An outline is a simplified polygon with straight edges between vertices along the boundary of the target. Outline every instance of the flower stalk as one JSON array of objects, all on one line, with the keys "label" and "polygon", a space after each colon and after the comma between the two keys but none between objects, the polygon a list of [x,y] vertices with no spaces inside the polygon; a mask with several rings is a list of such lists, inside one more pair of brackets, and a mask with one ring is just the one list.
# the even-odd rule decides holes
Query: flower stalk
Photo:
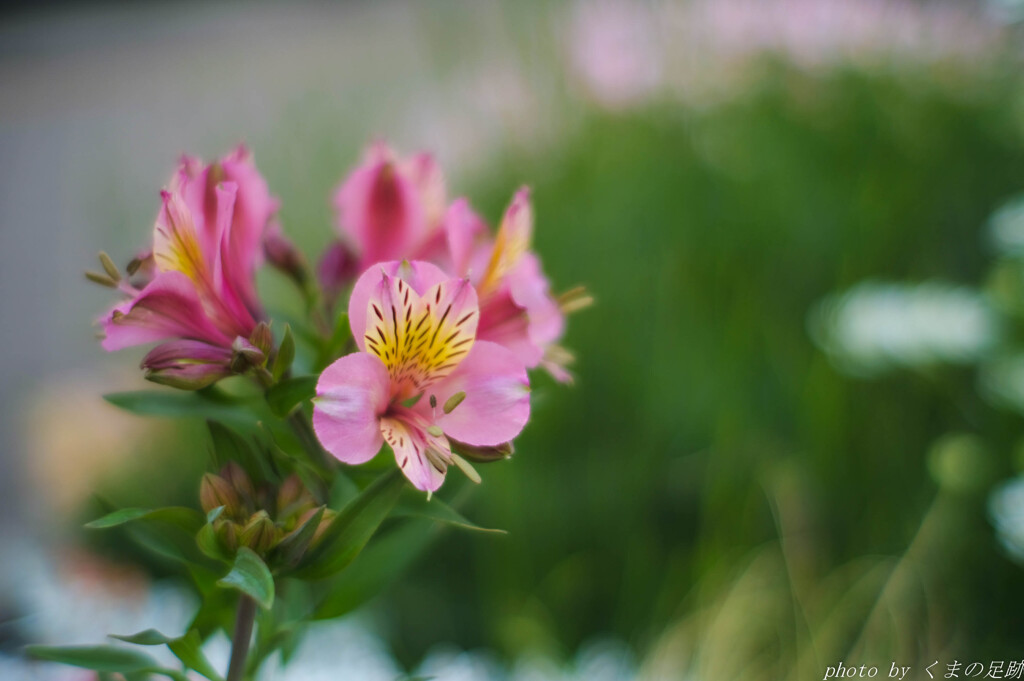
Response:
[{"label": "flower stalk", "polygon": [[242,594],[239,599],[235,625],[232,638],[232,650],[228,669],[225,681],[242,681],[244,674],[255,621],[256,610],[257,606],[255,601],[249,596]]}]

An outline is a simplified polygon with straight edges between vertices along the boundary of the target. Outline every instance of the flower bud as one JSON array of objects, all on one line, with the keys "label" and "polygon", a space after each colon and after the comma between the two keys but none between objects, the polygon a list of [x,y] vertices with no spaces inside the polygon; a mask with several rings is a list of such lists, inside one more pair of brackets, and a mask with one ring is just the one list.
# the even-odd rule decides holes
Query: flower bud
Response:
[{"label": "flower bud", "polygon": [[184,364],[176,367],[157,370],[147,370],[145,376],[146,380],[162,385],[184,390],[198,390],[206,387],[231,374],[222,366],[207,364]]},{"label": "flower bud", "polygon": [[200,489],[200,501],[202,509],[207,513],[219,507],[224,507],[224,512],[229,516],[237,515],[241,509],[241,501],[238,494],[229,482],[220,476],[208,472],[202,479]]},{"label": "flower bud", "polygon": [[181,389],[196,390],[207,386],[220,379],[230,375],[231,352],[226,349],[214,346],[201,341],[183,339],[164,342],[151,350],[141,362],[141,366],[146,372],[146,378],[151,381]]},{"label": "flower bud", "polygon": [[271,265],[301,285],[308,279],[308,267],[304,256],[297,249],[292,242],[283,235],[279,225],[275,222],[268,227],[263,243],[265,256]]},{"label": "flower bud", "polygon": [[273,336],[269,326],[265,321],[260,321],[254,329],[249,338],[249,342],[265,357],[269,356],[274,344]]},{"label": "flower bud", "polygon": [[278,519],[283,521],[288,517],[298,514],[304,515],[317,504],[312,495],[306,488],[299,477],[293,474],[283,481],[278,491],[277,504]]},{"label": "flower bud", "polygon": [[268,356],[255,345],[245,338],[237,336],[232,344],[232,356],[230,364],[231,370],[235,373],[243,373],[253,367],[260,367],[264,365]]},{"label": "flower bud", "polygon": [[256,495],[253,485],[248,475],[242,467],[237,463],[233,461],[229,461],[220,472],[220,476],[227,481],[238,495],[247,512],[251,512],[255,505]]},{"label": "flower bud", "polygon": [[234,522],[226,520],[222,520],[215,523],[215,534],[221,546],[231,553],[237,551],[239,544],[239,539],[240,529],[238,524]]},{"label": "flower bud", "polygon": [[333,306],[338,296],[355,278],[359,274],[358,265],[358,258],[350,248],[341,242],[335,242],[327,247],[317,267],[317,274],[326,298],[328,305]]},{"label": "flower bud", "polygon": [[258,554],[263,555],[277,543],[277,528],[265,510],[261,510],[251,516],[249,520],[242,529],[239,538],[240,544],[248,547]]}]

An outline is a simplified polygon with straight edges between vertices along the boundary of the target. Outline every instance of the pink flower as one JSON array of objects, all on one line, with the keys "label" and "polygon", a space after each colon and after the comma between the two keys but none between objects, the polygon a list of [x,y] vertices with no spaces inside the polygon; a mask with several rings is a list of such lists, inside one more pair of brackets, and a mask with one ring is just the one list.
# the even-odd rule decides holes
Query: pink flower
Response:
[{"label": "pink flower", "polygon": [[391,446],[401,470],[416,488],[430,492],[440,488],[450,463],[463,464],[452,450],[450,439],[474,446],[492,446],[511,441],[529,420],[529,386],[525,367],[511,352],[493,343],[475,339],[480,316],[476,292],[467,279],[452,279],[431,263],[393,261],[371,267],[356,282],[349,304],[350,325],[360,351],[338,359],[323,372],[318,383],[313,418],[314,429],[324,447],[343,462],[356,465],[372,459],[385,441]]},{"label": "pink flower", "polygon": [[468,276],[478,291],[480,302],[480,319],[477,338],[498,343],[511,351],[529,368],[544,366],[559,380],[566,381],[570,377],[558,361],[564,354],[555,344],[565,331],[565,316],[557,301],[550,295],[550,285],[541,268],[539,258],[530,250],[533,228],[533,214],[528,187],[517,191],[505,213],[496,236],[490,237],[483,222],[475,215],[464,200],[454,201],[445,218],[449,265],[455,273]]},{"label": "pink flower", "polygon": [[184,158],[168,189],[161,193],[163,203],[155,223],[152,251],[138,269],[142,280],[135,286],[123,281],[119,286],[130,298],[112,309],[101,321],[105,335],[102,345],[108,351],[145,343],[170,340],[179,341],[153,350],[142,363],[154,380],[174,375],[183,380],[166,381],[181,387],[201,387],[228,370],[224,351],[230,351],[237,338],[249,339],[263,315],[254,287],[254,272],[262,257],[264,232],[276,206],[245,148],[241,147],[217,163],[205,167],[197,159]]},{"label": "pink flower", "polygon": [[[349,263],[356,261],[355,272],[362,272],[371,265],[380,262],[425,256],[443,247],[444,238],[439,228],[445,209],[445,182],[440,169],[430,154],[420,153],[408,158],[399,158],[386,144],[378,143],[369,148],[362,163],[349,174],[336,192],[337,226],[342,242],[330,249],[328,259],[321,264],[320,274],[330,288],[337,288],[339,279],[345,281]],[[337,273],[331,268],[335,263],[340,267]]]}]

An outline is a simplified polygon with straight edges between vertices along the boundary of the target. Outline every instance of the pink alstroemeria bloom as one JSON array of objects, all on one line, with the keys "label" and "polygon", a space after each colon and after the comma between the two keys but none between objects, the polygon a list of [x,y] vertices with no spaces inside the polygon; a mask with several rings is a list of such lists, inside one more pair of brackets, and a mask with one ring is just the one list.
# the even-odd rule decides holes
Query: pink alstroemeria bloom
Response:
[{"label": "pink alstroemeria bloom", "polygon": [[490,238],[486,226],[463,199],[454,202],[446,213],[444,224],[448,248],[448,266],[457,274],[469,277],[479,293],[480,319],[477,333],[479,339],[495,342],[509,349],[529,368],[543,366],[559,380],[567,381],[570,377],[558,360],[563,353],[554,344],[564,334],[565,316],[557,301],[550,295],[550,285],[541,268],[539,258],[530,250],[533,228],[533,216],[529,188],[523,187],[517,191],[505,213],[496,236]]},{"label": "pink alstroemeria bloom", "polygon": [[[508,442],[518,435],[530,416],[529,385],[525,367],[511,352],[496,344],[475,339],[480,315],[476,292],[467,279],[453,279],[428,262],[393,261],[373,266],[357,280],[349,304],[350,325],[360,351],[336,360],[321,374],[314,403],[313,426],[324,447],[344,463],[361,464],[374,457],[384,442],[388,442],[404,475],[420,490],[431,492],[439,488],[454,457],[449,439],[475,446],[492,446]],[[454,409],[447,409],[448,401],[462,393],[464,397]]]},{"label": "pink alstroemeria bloom", "polygon": [[130,298],[112,309],[101,321],[104,333],[102,346],[109,351],[152,342],[173,341],[154,349],[142,363],[152,378],[183,387],[202,387],[227,373],[230,353],[238,338],[247,342],[263,315],[254,287],[254,271],[262,259],[264,230],[277,206],[244,148],[240,148],[219,162],[205,167],[197,159],[184,158],[168,189],[162,192],[162,205],[155,222],[152,250],[137,273],[143,275],[137,287],[123,280],[119,286]]},{"label": "pink alstroemeria bloom", "polygon": [[367,150],[363,162],[346,177],[335,194],[337,225],[341,241],[331,246],[320,268],[320,275],[329,293],[351,281],[351,272],[361,273],[375,263],[394,260],[425,258],[444,247],[444,236],[439,228],[445,211],[446,193],[444,177],[431,154],[421,153],[405,158],[398,157],[385,143],[376,143]]}]

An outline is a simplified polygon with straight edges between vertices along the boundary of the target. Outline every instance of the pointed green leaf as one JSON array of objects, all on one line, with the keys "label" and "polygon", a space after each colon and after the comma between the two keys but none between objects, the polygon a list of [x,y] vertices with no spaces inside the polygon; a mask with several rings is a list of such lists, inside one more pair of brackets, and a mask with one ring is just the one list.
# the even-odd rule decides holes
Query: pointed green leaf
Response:
[{"label": "pointed green leaf", "polygon": [[72,666],[107,672],[134,672],[148,670],[158,666],[156,661],[148,655],[129,648],[106,645],[84,646],[40,646],[36,645],[25,648],[27,655],[35,659],[56,662]]},{"label": "pointed green leaf", "polygon": [[275,592],[273,577],[266,565],[255,552],[246,547],[241,547],[236,554],[235,561],[230,572],[217,583],[224,588],[236,589],[250,596],[263,608],[270,609],[273,604]]},{"label": "pointed green leaf", "polygon": [[196,417],[203,418],[213,417],[222,420],[239,420],[245,418],[245,411],[239,408],[249,400],[245,398],[228,398],[221,395],[205,391],[161,390],[143,390],[112,393],[103,396],[106,401],[115,406],[138,415],[178,418]]},{"label": "pointed green leaf", "polygon": [[211,681],[223,681],[220,676],[207,659],[201,649],[201,641],[199,632],[193,629],[183,636],[166,644],[174,654],[187,668],[195,671],[204,676]]},{"label": "pointed green leaf", "polygon": [[497,534],[508,534],[504,529],[482,527],[470,521],[452,507],[435,497],[428,501],[421,493],[413,495],[408,495],[399,502],[394,511],[394,516],[423,518],[446,524],[464,530]]},{"label": "pointed green leaf", "polygon": [[137,520],[151,520],[164,522],[179,527],[185,531],[196,532],[204,522],[202,514],[196,510],[183,507],[166,507],[157,509],[135,508],[126,508],[115,511],[86,524],[85,527],[91,529],[104,529],[114,527]]},{"label": "pointed green leaf", "polygon": [[173,639],[154,629],[149,629],[130,635],[119,635],[113,634],[108,637],[137,645],[148,646],[163,645],[169,643]]},{"label": "pointed green leaf", "polygon": [[298,576],[308,578],[322,578],[342,570],[354,560],[392,509],[405,485],[405,479],[397,468],[379,477],[358,496],[341,509],[323,536],[321,544],[309,554],[304,567],[297,572]]},{"label": "pointed green leaf", "polygon": [[305,375],[284,380],[270,387],[266,392],[266,401],[273,412],[280,417],[285,417],[301,403],[312,398],[315,394],[318,375]]},{"label": "pointed green leaf", "polygon": [[[131,539],[141,546],[162,557],[176,562],[188,564],[193,563],[198,567],[211,564],[196,547],[195,534],[203,523],[203,516],[199,511],[180,507],[169,507],[157,509],[122,509],[113,511],[86,526],[95,529],[122,527]],[[100,499],[100,503],[110,509],[110,504]]]},{"label": "pointed green leaf", "polygon": [[284,330],[282,341],[279,347],[271,372],[275,381],[280,381],[283,376],[287,373],[291,366],[295,356],[295,340],[290,325],[286,324]]},{"label": "pointed green leaf", "polygon": [[436,523],[423,519],[415,519],[375,540],[356,558],[354,562],[334,579],[326,596],[314,612],[313,619],[330,619],[349,613],[370,600],[396,579],[418,558],[441,529]]}]

